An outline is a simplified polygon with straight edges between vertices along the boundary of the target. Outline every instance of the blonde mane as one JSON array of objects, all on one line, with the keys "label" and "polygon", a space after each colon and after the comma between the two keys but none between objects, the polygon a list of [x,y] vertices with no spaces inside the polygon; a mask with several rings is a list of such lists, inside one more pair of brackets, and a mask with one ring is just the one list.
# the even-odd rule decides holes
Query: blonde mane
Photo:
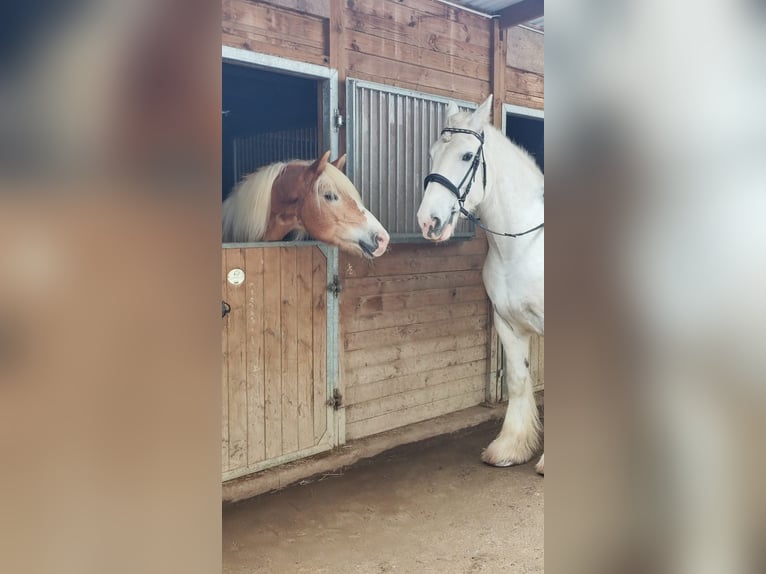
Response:
[{"label": "blonde mane", "polygon": [[252,242],[262,240],[267,229],[271,205],[271,191],[273,183],[283,171],[287,164],[281,162],[267,166],[244,178],[235,188],[223,203],[222,218],[223,242]]}]

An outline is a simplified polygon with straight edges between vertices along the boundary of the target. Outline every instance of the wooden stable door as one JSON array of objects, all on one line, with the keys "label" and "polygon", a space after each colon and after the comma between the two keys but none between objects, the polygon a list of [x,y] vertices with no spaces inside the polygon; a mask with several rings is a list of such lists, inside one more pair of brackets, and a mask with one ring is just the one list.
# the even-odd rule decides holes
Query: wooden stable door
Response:
[{"label": "wooden stable door", "polygon": [[222,389],[223,397],[222,440],[222,472],[225,481],[332,448],[336,444],[333,406],[327,403],[336,382],[328,373],[328,333],[331,340],[335,331],[328,329],[328,297],[332,300],[333,295],[328,293],[328,252],[337,259],[337,253],[313,243],[295,245],[223,246],[222,299],[230,310],[223,319],[222,351],[223,355]]}]

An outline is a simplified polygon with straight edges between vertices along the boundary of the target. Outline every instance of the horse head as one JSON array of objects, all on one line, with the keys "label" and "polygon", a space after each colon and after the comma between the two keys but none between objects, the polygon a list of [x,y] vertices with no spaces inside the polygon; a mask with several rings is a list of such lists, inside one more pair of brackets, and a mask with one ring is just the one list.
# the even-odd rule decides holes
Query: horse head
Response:
[{"label": "horse head", "polygon": [[461,112],[454,102],[450,102],[447,111],[447,123],[439,138],[432,145],[429,152],[432,172],[426,179],[424,195],[417,213],[417,218],[424,238],[435,241],[444,241],[451,237],[461,211],[474,212],[484,198],[486,181],[486,166],[483,153],[484,141],[484,129],[489,123],[492,100],[492,94],[473,112]]},{"label": "horse head", "polygon": [[358,191],[342,170],[345,165],[345,155],[334,162],[329,162],[330,152],[329,151],[312,163],[303,165],[288,192],[295,200],[297,225],[304,230],[314,239],[338,246],[341,250],[369,258],[378,257],[386,251],[389,241],[389,235],[382,225],[364,206]]}]

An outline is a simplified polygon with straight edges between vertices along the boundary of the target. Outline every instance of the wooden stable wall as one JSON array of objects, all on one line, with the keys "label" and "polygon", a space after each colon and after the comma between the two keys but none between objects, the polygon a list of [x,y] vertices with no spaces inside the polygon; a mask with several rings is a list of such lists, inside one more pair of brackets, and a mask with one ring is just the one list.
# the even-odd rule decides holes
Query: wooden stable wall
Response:
[{"label": "wooden stable wall", "polygon": [[489,336],[488,299],[482,283],[481,271],[487,248],[486,240],[474,240],[442,246],[393,245],[385,256],[373,262],[342,255],[340,265],[344,289],[341,295],[341,378],[346,409],[346,439],[357,438],[455,411],[484,402],[487,384]]}]

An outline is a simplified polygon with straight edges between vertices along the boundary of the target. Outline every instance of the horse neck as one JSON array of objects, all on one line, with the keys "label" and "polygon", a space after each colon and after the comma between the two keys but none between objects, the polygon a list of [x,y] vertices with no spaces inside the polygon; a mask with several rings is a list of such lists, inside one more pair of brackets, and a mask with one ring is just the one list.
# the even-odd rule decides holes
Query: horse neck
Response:
[{"label": "horse neck", "polygon": [[[543,200],[544,178],[532,159],[495,128],[485,129],[485,160],[487,164],[487,181],[484,199],[477,209],[478,214],[483,224],[493,231],[501,233],[519,233],[536,226],[544,220],[544,205]],[[497,245],[513,242],[519,243],[519,239],[501,238],[488,234],[491,242]]]},{"label": "horse neck", "polygon": [[289,233],[293,231],[304,231],[299,216],[301,205],[308,191],[303,184],[301,176],[306,166],[288,164],[280,176],[275,180],[271,190],[271,205],[269,218],[264,238],[267,241],[277,241],[282,239]]}]

